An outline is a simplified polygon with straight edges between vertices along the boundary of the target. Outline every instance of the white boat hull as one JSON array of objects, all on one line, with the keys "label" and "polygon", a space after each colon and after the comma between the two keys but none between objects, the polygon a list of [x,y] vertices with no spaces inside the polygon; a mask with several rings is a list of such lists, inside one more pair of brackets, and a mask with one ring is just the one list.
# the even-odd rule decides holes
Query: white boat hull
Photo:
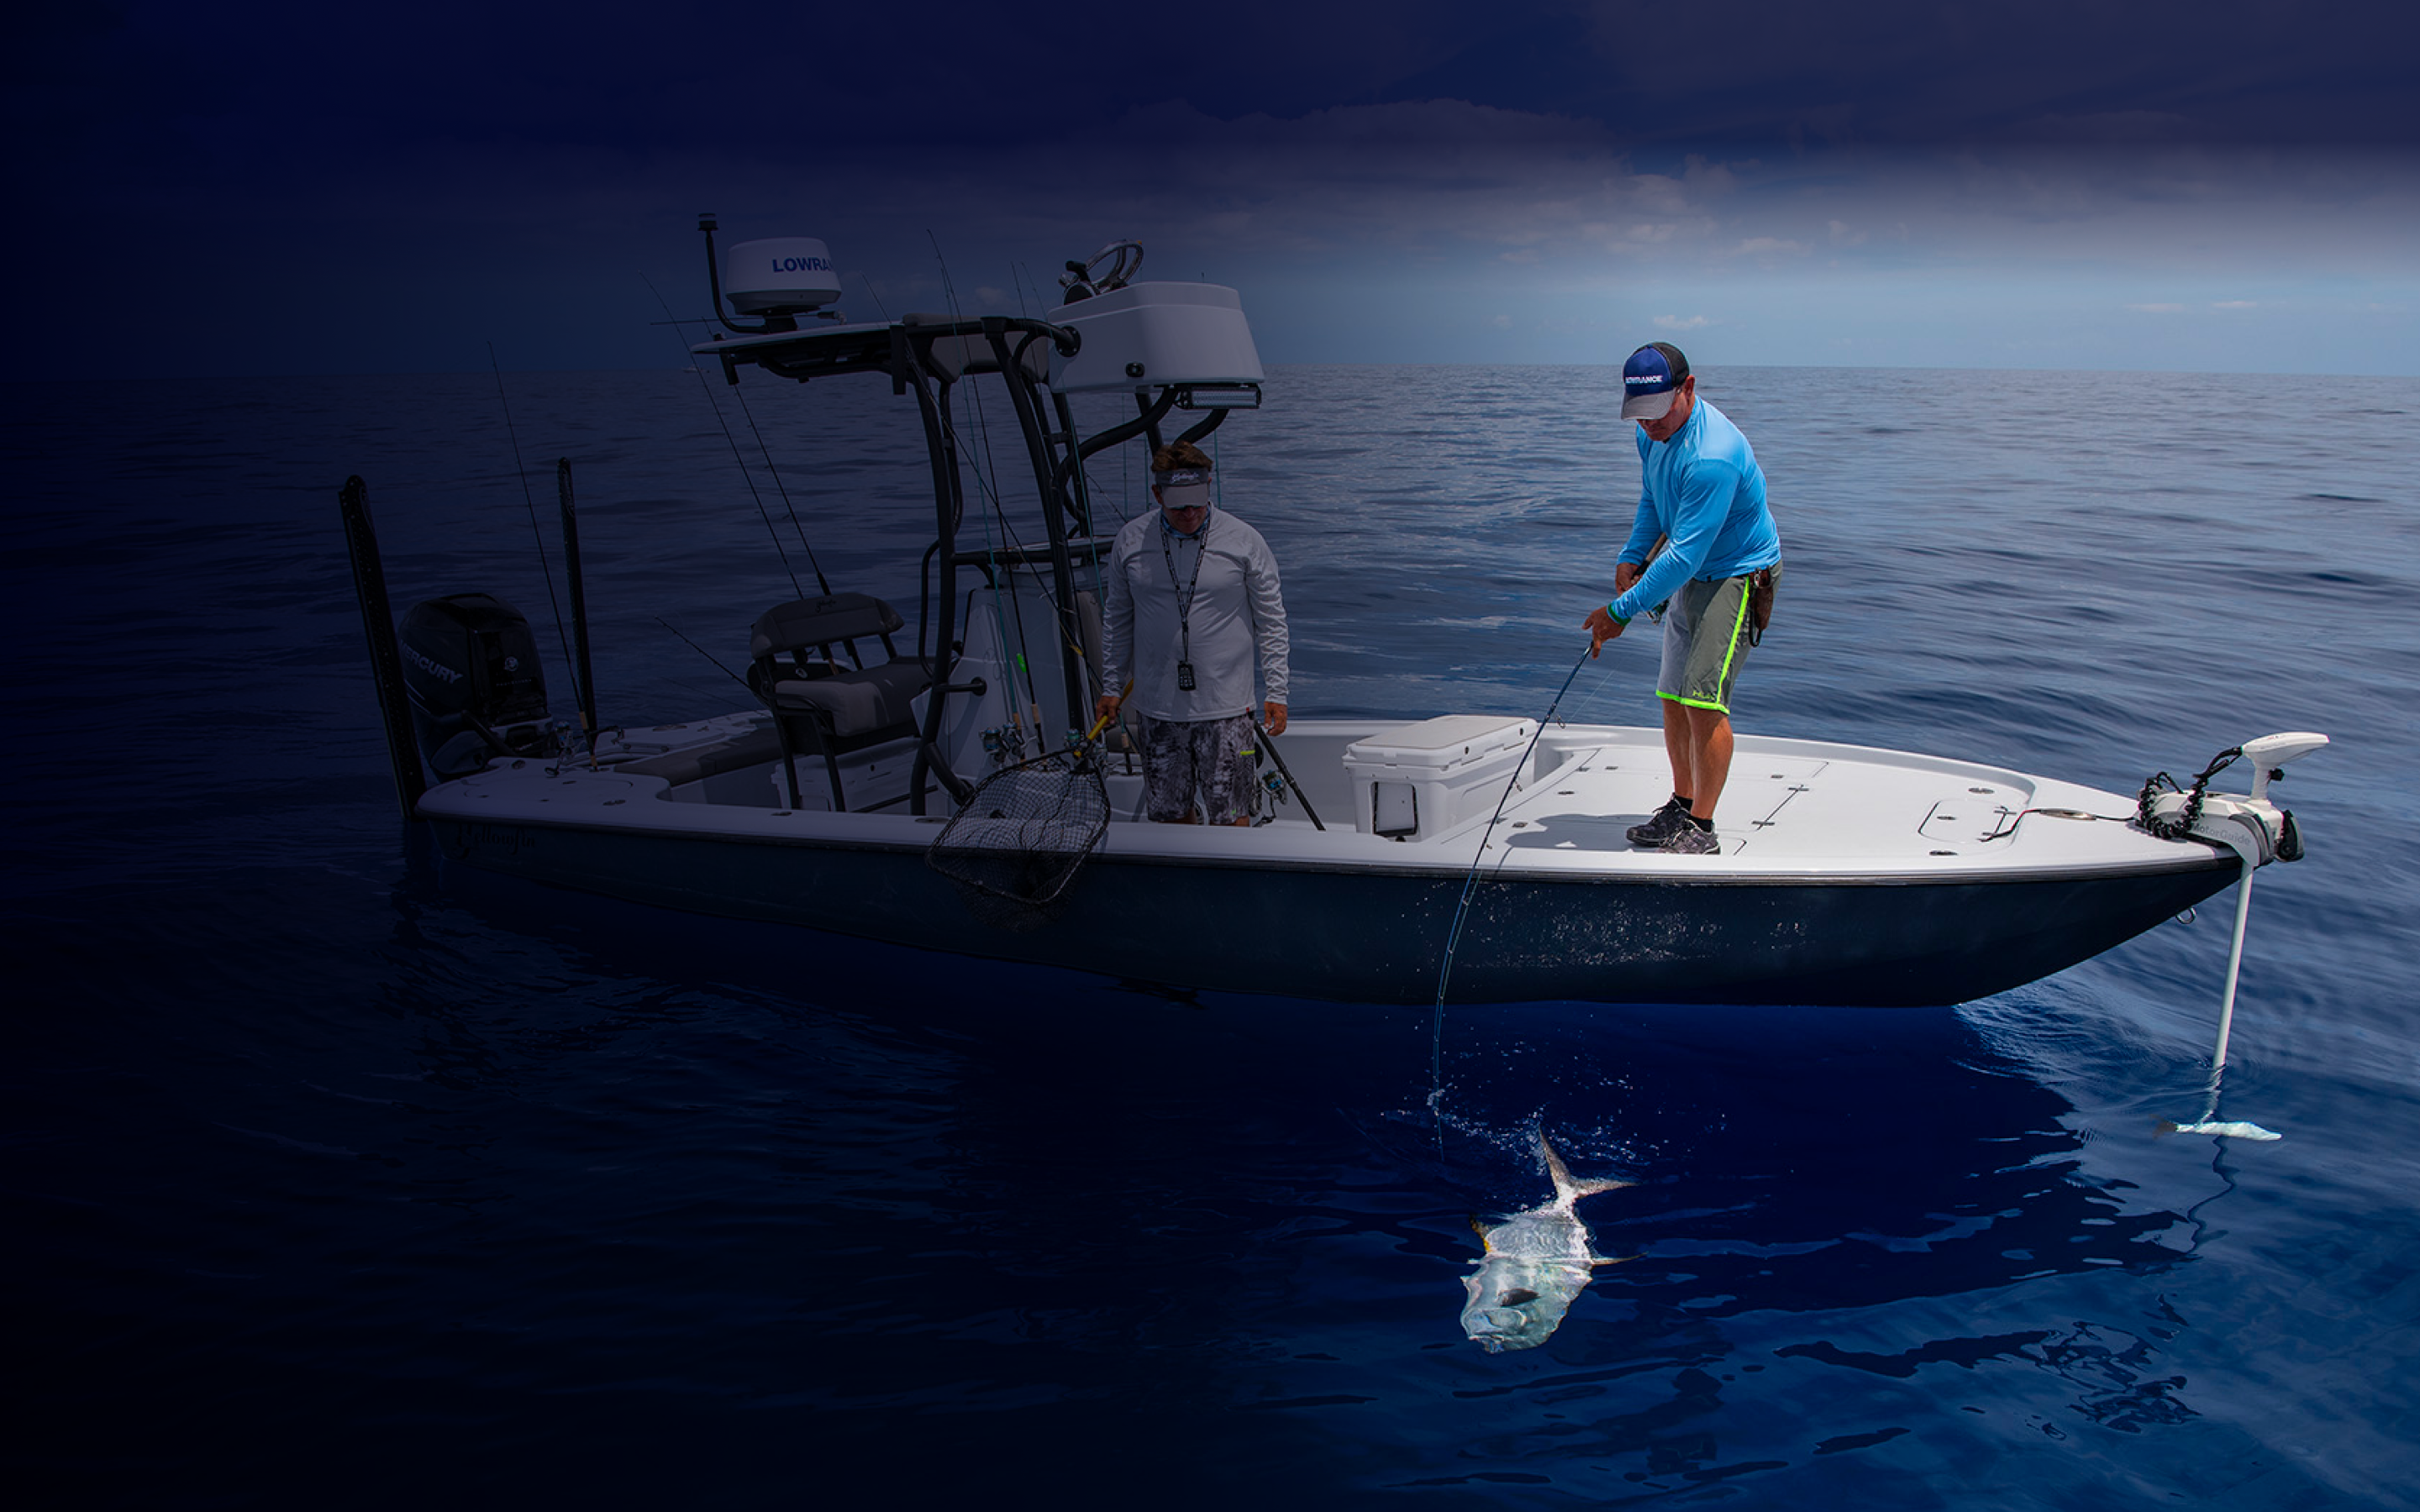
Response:
[{"label": "white boat hull", "polygon": [[[1632,1002],[1914,1006],[1962,1002],[2039,979],[2106,949],[2222,890],[2239,875],[2235,856],[2205,841],[2158,840],[2127,824],[2132,799],[1992,767],[1840,745],[1743,736],[1725,803],[1726,849],[1713,857],[1632,850],[1621,834],[1666,795],[1660,732],[1602,727],[1549,730],[1528,777],[1491,826],[1492,802],[1435,836],[1398,842],[1357,832],[1341,752],[1380,722],[1300,721],[1280,745],[1329,829],[1291,819],[1247,830],[1115,822],[1047,924],[1018,931],[985,923],[923,859],[939,817],[773,808],[771,772],[745,768],[712,779],[754,802],[698,801],[706,783],[675,783],[636,764],[502,767],[431,790],[418,805],[449,858],[493,872],[676,909],[771,921],[959,953],[1065,966],[1176,986],[1375,1002],[1432,1001],[1455,909],[1475,859],[1481,875],[1455,953],[1449,997],[1457,1002],[1569,999]],[[668,737],[727,741],[749,722],[736,715]],[[1139,785],[1122,775],[1110,787],[1125,813]]]}]

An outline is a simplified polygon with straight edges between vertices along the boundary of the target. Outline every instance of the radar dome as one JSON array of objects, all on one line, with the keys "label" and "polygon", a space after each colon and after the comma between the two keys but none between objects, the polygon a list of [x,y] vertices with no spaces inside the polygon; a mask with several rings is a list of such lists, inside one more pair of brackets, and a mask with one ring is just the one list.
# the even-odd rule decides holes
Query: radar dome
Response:
[{"label": "radar dome", "polygon": [[837,300],[841,293],[840,280],[824,242],[812,238],[782,238],[735,243],[727,253],[722,291],[737,314],[744,316],[776,316],[810,312]]}]

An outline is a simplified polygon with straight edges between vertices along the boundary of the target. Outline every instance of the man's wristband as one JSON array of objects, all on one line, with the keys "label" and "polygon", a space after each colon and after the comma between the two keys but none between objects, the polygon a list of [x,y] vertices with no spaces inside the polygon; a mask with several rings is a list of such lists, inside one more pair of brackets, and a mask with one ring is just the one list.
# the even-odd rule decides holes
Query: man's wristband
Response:
[{"label": "man's wristband", "polygon": [[1606,606],[1606,611],[1608,617],[1618,625],[1625,628],[1630,622],[1628,618],[1619,615],[1614,609],[1610,603]]}]

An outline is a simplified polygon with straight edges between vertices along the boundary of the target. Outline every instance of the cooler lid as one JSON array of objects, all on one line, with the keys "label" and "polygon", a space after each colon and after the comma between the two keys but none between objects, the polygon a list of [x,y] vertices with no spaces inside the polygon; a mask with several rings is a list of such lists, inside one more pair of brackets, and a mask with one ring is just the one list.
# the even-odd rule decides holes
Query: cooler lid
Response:
[{"label": "cooler lid", "polygon": [[1518,751],[1530,740],[1537,727],[1531,719],[1511,716],[1462,715],[1444,716],[1382,732],[1346,747],[1345,761],[1367,765],[1379,764],[1443,769],[1504,751]]}]

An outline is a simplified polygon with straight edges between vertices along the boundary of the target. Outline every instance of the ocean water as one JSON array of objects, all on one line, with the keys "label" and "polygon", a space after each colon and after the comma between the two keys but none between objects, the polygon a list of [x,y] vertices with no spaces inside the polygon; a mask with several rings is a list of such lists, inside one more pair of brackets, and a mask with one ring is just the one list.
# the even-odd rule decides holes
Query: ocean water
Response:
[{"label": "ocean water", "polygon": [[[334,503],[348,473],[368,480],[396,606],[464,588],[503,593],[536,621],[560,712],[571,709],[513,446],[523,455],[551,553],[552,460],[575,465],[606,721],[658,723],[736,706],[737,689],[666,624],[736,666],[749,622],[810,570],[911,607],[930,509],[909,409],[876,381],[706,391],[690,373],[507,375],[509,438],[493,375],[11,386],[5,413],[7,1050],[0,1066],[12,1396],[8,1481],[54,1506],[954,1505],[983,1496],[1072,1505],[2397,1507],[2420,1502],[2420,1308],[2412,776],[2420,748],[2420,380],[2156,375],[1734,369],[1700,380],[1753,440],[1771,479],[1790,568],[1774,629],[1742,681],[1742,729],[1914,748],[2133,790],[2258,733],[2313,728],[2335,738],[2282,782],[2311,855],[2259,875],[2223,1113],[2284,1132],[2273,1145],[2153,1134],[2198,1112],[2233,911],[2217,903],[2054,979],[1957,1010],[1792,1011],[1526,1004],[1448,1013],[1442,1129],[1431,1123],[1428,1011],[1211,994],[662,913],[447,870],[396,818]],[[1625,528],[1637,468],[1606,368],[1287,368],[1217,436],[1226,504],[1262,528],[1285,565],[1299,715],[1541,710],[1569,670]],[[1636,1183],[1581,1204],[1606,1266],[1544,1348],[1488,1356],[1456,1326],[1481,1217],[1543,1201],[1535,1128],[1582,1174]],[[1619,643],[1573,687],[1570,718],[1650,721],[1651,653]],[[1111,512],[1140,505],[1135,459],[1103,456],[1094,479]],[[969,434],[1010,441],[999,404]]]}]

